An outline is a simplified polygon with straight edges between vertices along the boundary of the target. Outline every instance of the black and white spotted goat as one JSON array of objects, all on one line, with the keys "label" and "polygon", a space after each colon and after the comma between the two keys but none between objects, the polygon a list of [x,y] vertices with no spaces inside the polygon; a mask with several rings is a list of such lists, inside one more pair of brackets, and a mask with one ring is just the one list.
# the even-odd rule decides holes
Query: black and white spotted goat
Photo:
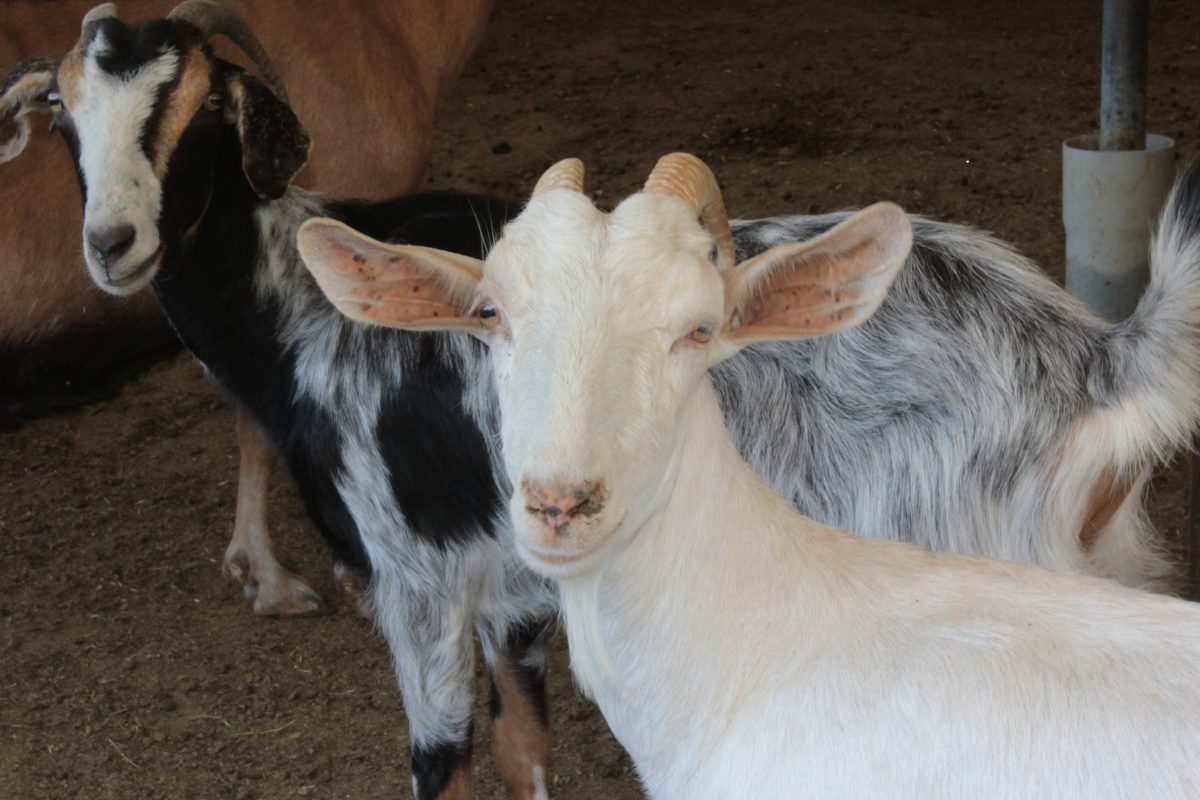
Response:
[{"label": "black and white spotted goat", "polygon": [[[105,5],[87,15],[78,44],[60,60],[27,60],[0,83],[0,161],[19,154],[30,111],[49,110],[74,156],[85,198],[84,247],[91,276],[105,290],[126,294],[152,285],[180,335],[221,386],[251,412],[289,465],[312,516],[333,546],[335,562],[370,574],[371,607],[392,651],[412,730],[414,782],[420,798],[469,794],[474,629],[479,630],[497,690],[493,748],[502,775],[518,797],[544,797],[549,741],[545,726],[543,634],[553,600],[505,548],[494,468],[494,402],[474,339],[462,335],[389,332],[349,323],[326,302],[296,255],[295,231],[310,216],[331,215],[377,237],[462,252],[469,266],[516,208],[500,202],[449,194],[422,195],[380,204],[329,203],[287,185],[307,154],[307,138],[280,94],[208,52],[209,20],[231,16],[209,3],[188,2],[185,12],[131,30]],[[923,531],[925,546],[989,554],[1156,587],[1168,572],[1143,515],[1140,486],[1153,459],[1185,440],[1195,421],[1200,251],[1174,222],[1159,234],[1152,289],[1131,321],[1113,327],[1094,319],[1011,250],[974,230],[915,219],[915,249],[879,314],[859,329],[813,342],[757,345],[716,369],[716,381],[737,443],[757,468],[811,517],[869,535]],[[827,230],[841,215],[733,223],[739,258]],[[423,290],[418,280],[377,286],[380,293]]]}]

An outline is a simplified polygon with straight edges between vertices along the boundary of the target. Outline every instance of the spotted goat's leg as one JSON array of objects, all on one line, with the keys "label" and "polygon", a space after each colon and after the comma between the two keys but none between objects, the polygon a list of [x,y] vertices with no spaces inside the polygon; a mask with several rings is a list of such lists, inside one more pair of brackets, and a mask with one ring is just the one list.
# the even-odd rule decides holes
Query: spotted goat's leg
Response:
[{"label": "spotted goat's leg", "polygon": [[487,652],[491,683],[491,747],[497,769],[514,800],[548,800],[546,782],[549,770],[550,750],[546,689],[546,644],[551,628],[550,620],[535,620],[513,626],[503,642],[497,643]]}]

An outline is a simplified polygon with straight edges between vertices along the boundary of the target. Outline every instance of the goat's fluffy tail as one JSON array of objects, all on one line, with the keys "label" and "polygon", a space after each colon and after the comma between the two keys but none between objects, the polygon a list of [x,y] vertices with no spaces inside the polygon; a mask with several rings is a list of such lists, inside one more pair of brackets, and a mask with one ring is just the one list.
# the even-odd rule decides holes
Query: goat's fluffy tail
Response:
[{"label": "goat's fluffy tail", "polygon": [[[1110,399],[1115,401],[1117,439],[1112,442],[1127,468],[1136,468],[1136,462],[1161,458],[1185,441],[1200,421],[1200,159],[1191,163],[1176,184],[1165,207],[1151,249],[1151,277],[1147,289],[1132,316],[1112,328]],[[1106,392],[1094,385],[1102,402]]]},{"label": "goat's fluffy tail", "polygon": [[[1074,568],[1117,579],[1128,585],[1154,589],[1171,589],[1173,566],[1163,541],[1150,524],[1141,497],[1149,469],[1188,441],[1200,422],[1200,160],[1188,165],[1166,204],[1151,249],[1151,279],[1132,316],[1106,330],[1107,345],[1093,363],[1090,388],[1098,406],[1082,420],[1069,440],[1063,459],[1079,468],[1058,472],[1054,490],[1063,509],[1072,509],[1064,521],[1085,520],[1081,538],[1090,566]],[[1089,546],[1088,526],[1093,522],[1103,530],[1090,533],[1095,547]]]}]

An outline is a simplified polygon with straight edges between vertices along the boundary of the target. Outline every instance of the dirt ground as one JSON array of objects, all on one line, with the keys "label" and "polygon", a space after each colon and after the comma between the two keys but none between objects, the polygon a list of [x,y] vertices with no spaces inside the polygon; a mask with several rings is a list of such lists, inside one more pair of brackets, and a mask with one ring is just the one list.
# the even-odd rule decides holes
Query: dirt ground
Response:
[{"label": "dirt ground", "polygon": [[[280,555],[329,597],[336,610],[324,618],[285,622],[258,619],[219,573],[220,557],[232,526],[236,463],[232,413],[185,354],[152,368],[113,398],[0,435],[0,798],[363,798],[407,796],[409,785],[404,717],[384,646],[332,585],[322,547],[286,479],[277,480],[270,501]],[[697,153],[713,165],[735,217],[826,210],[888,198],[923,214],[976,224],[1009,239],[1061,278],[1060,141],[1096,129],[1100,11],[1096,2],[742,2],[694,2],[499,0],[488,36],[443,113],[431,184],[523,197],[543,169],[559,157],[581,156],[600,202],[615,201],[638,188],[659,155],[679,148]],[[555,656],[551,703],[556,745],[551,794],[560,798],[629,798],[641,795],[627,760],[606,732],[603,720],[571,687],[561,643]],[[1182,155],[1194,154],[1200,141],[1200,7],[1192,0],[1158,0],[1152,5],[1149,119],[1153,130],[1174,137]],[[1150,501],[1161,528],[1176,537],[1186,518],[1179,463],[1155,480]],[[482,730],[477,745],[478,796],[503,797]]]}]

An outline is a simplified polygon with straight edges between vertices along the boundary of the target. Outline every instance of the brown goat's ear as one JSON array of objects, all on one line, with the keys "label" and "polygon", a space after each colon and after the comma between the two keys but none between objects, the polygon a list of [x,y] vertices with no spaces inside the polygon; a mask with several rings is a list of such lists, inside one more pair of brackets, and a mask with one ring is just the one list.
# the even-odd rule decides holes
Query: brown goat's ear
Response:
[{"label": "brown goat's ear", "polygon": [[293,178],[307,162],[311,141],[290,106],[254,77],[241,72],[230,72],[226,79],[229,100],[226,114],[236,124],[243,152],[243,167],[247,180],[258,195],[265,199],[276,199],[282,196]]},{"label": "brown goat's ear", "polygon": [[816,337],[851,328],[874,314],[911,250],[912,234],[909,221],[903,209],[891,203],[880,203],[863,210],[818,237],[806,242],[779,245],[734,267],[726,279],[727,318],[724,339],[738,347],[760,340]]},{"label": "brown goat's ear", "polygon": [[463,330],[475,332],[483,328],[483,321],[471,312],[472,298],[483,273],[483,262],[470,257],[425,247],[389,244],[376,241],[335,220],[317,218],[306,221],[298,231],[297,244],[302,259],[326,296],[343,314],[357,321],[411,330]]},{"label": "brown goat's ear", "polygon": [[28,59],[21,62],[0,81],[0,164],[12,160],[24,150],[30,134],[30,125],[27,115],[32,112],[46,110],[50,107],[47,97],[55,82],[56,61],[42,59]]}]

